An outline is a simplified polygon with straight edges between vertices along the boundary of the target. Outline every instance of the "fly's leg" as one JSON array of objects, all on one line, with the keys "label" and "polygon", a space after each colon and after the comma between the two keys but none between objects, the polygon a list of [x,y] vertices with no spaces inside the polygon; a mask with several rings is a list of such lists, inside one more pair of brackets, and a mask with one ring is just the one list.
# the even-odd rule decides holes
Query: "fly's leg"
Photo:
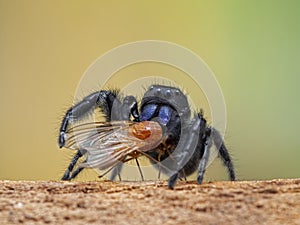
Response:
[{"label": "fly's leg", "polygon": [[140,167],[140,165],[137,158],[135,160],[139,170],[139,172],[141,176],[142,181],[144,181],[144,177],[142,171]]}]

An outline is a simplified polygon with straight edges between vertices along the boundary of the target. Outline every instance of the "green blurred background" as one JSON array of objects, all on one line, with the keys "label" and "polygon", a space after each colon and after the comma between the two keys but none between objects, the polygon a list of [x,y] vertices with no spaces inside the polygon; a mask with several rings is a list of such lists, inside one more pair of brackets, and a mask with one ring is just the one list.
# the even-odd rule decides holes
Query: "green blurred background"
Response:
[{"label": "green blurred background", "polygon": [[[58,128],[64,112],[72,103],[77,84],[86,69],[96,58],[115,47],[130,42],[149,39],[170,41],[189,48],[204,59],[214,72],[225,97],[227,109],[227,127],[225,139],[233,156],[239,179],[263,179],[300,177],[299,166],[300,153],[299,148],[299,96],[300,68],[299,64],[300,52],[300,1],[128,1],[124,3],[120,1],[37,1],[0,0],[0,100],[1,104],[0,119],[0,179],[56,180],[60,178],[71,156],[68,150],[59,150],[57,143]],[[214,161],[206,176],[206,180],[225,179],[226,174],[218,159]],[[82,180],[96,179],[95,174],[91,175],[85,172],[78,178]]]}]

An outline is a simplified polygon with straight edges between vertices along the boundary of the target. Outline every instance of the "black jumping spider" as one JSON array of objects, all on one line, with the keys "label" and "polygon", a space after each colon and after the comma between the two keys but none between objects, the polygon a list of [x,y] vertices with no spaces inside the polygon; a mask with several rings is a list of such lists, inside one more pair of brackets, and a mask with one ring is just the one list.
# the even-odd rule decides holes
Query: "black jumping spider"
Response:
[{"label": "black jumping spider", "polygon": [[[89,95],[68,110],[62,121],[58,142],[60,147],[66,147],[76,149],[76,153],[61,180],[70,180],[76,177],[84,168],[90,167],[113,170],[110,179],[114,180],[120,173],[123,162],[135,159],[139,167],[137,159],[141,154],[147,156],[152,164],[162,172],[170,177],[168,183],[169,188],[173,188],[178,178],[184,178],[197,171],[197,183],[202,183],[212,144],[217,147],[219,155],[227,168],[231,181],[235,180],[235,174],[231,158],[219,132],[215,129],[208,126],[201,111],[192,117],[186,96],[177,88],[160,85],[152,85],[147,90],[142,98],[139,110],[135,97],[127,96],[121,102],[116,91],[102,90]],[[106,122],[84,124],[69,128],[71,122],[83,120],[84,116],[96,109],[100,108],[106,117]],[[85,161],[73,170],[78,160],[81,156],[86,156]]]}]

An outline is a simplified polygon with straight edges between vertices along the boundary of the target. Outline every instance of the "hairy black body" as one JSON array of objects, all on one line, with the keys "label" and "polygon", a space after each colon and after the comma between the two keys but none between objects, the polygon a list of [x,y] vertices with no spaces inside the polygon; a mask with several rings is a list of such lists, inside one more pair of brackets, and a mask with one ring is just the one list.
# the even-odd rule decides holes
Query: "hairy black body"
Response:
[{"label": "hairy black body", "polygon": [[[65,145],[65,134],[68,127],[74,120],[78,121],[83,119],[85,115],[99,107],[106,117],[107,121],[133,120],[137,122],[144,121],[155,121],[159,123],[163,130],[163,138],[160,144],[147,153],[152,164],[161,172],[169,176],[169,188],[173,188],[178,178],[184,178],[197,171],[198,173],[197,178],[198,184],[202,183],[212,144],[216,146],[219,151],[219,155],[227,169],[231,180],[235,180],[235,174],[232,162],[230,156],[221,136],[217,130],[208,126],[201,111],[192,116],[186,96],[177,88],[160,85],[151,85],[145,93],[141,101],[140,110],[138,110],[138,105],[136,99],[132,96],[127,96],[121,101],[118,97],[117,92],[111,91],[101,91],[93,93],[86,97],[80,102],[68,110],[62,122],[58,141],[61,148]],[[85,149],[79,149],[72,160],[61,180],[70,180],[76,177],[80,173],[83,168],[79,167],[73,171],[74,168],[79,158],[85,155]],[[122,168],[121,161],[113,170],[111,178],[113,180],[119,175]]]}]

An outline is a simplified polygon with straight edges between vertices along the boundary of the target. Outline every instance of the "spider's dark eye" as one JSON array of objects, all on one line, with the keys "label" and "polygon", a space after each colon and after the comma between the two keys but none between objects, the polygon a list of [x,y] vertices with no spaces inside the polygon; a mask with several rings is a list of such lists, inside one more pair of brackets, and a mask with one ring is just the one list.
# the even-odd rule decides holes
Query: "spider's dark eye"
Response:
[{"label": "spider's dark eye", "polygon": [[171,89],[170,91],[169,89],[165,91],[165,96],[168,98],[172,97],[171,96]]},{"label": "spider's dark eye", "polygon": [[162,89],[158,88],[154,91],[155,96],[157,96],[161,95],[161,90]]}]

